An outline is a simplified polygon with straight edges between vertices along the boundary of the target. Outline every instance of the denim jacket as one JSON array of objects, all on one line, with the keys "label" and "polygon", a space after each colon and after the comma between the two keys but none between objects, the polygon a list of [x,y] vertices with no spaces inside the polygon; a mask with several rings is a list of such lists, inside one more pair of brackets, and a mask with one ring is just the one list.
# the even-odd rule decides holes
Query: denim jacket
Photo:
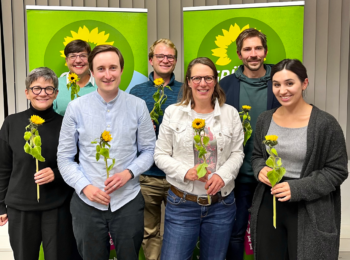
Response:
[{"label": "denim jacket", "polygon": [[[158,139],[156,143],[154,158],[156,165],[165,173],[168,182],[179,189],[190,193],[193,189],[193,181],[185,180],[185,176],[188,170],[194,166],[193,130],[192,126],[191,103],[187,106],[179,105],[171,105],[166,109],[162,124],[161,123]],[[239,115],[236,109],[229,105],[225,104],[220,107],[216,99],[214,111],[214,124],[211,130],[216,135],[217,143],[217,156],[216,173],[221,177],[225,184],[221,190],[222,196],[226,196],[230,194],[235,185],[234,181],[237,176],[244,158],[243,147],[243,141],[244,137],[241,123]]]}]

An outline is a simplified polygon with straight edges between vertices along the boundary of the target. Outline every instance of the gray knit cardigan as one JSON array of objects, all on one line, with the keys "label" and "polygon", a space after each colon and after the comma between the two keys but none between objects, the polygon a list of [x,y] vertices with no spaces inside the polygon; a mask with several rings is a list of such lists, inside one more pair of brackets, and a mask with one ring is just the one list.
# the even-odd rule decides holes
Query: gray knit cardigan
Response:
[{"label": "gray knit cardigan", "polygon": [[[344,136],[341,127],[333,116],[313,106],[308,126],[307,135],[307,149],[305,159],[303,165],[300,179],[292,180],[288,181],[291,191],[291,202],[298,202],[298,227],[297,260],[338,260],[340,233],[341,206],[340,191],[340,186],[348,176],[348,171],[347,166],[348,160],[347,156]],[[265,112],[260,115],[256,123],[254,150],[252,156],[252,165],[255,177],[258,179],[258,175],[261,169],[266,165],[265,162],[268,157],[265,146],[262,142],[268,131],[273,114],[277,109],[273,109]],[[264,190],[264,184],[260,182],[256,189],[251,210],[251,225],[253,248],[256,248],[257,219]],[[258,260],[256,255],[255,251],[255,259]]]}]

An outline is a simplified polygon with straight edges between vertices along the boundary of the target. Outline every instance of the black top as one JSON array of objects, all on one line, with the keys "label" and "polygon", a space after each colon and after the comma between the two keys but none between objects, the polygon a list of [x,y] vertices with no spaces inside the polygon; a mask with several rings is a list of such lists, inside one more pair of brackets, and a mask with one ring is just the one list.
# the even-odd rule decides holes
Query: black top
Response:
[{"label": "black top", "polygon": [[[61,206],[68,197],[72,194],[72,190],[63,180],[57,166],[57,149],[60,131],[63,117],[55,113],[52,107],[44,111],[35,110],[32,106],[28,110],[8,116],[5,120],[0,131],[0,214],[7,214],[6,205],[12,208],[25,211],[49,210]],[[55,179],[50,183],[40,185],[40,202],[37,201],[37,186],[34,180],[34,176],[36,169],[36,160],[30,155],[25,152],[23,147],[25,143],[24,136],[25,128],[29,123],[29,118],[33,115],[38,115],[44,119],[45,123],[39,126],[38,129],[42,142],[42,155],[45,159],[45,162],[39,162],[39,170],[49,167],[54,171]]]}]

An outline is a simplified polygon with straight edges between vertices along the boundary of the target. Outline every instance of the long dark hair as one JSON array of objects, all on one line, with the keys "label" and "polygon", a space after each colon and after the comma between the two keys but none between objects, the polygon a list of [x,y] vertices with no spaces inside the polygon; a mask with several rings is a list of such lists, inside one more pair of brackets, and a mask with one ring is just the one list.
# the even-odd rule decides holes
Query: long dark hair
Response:
[{"label": "long dark hair", "polygon": [[274,74],[285,69],[286,70],[288,70],[296,74],[301,82],[304,82],[307,77],[308,79],[307,71],[305,67],[299,60],[295,59],[284,59],[272,67],[271,72],[271,78],[273,78]]}]

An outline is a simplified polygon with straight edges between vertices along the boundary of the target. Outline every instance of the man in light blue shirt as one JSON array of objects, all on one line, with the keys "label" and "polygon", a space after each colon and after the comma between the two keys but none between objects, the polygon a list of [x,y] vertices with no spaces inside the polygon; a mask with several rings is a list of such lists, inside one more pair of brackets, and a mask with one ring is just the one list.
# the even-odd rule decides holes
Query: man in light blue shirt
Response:
[{"label": "man in light blue shirt", "polygon": [[[155,134],[146,104],[143,100],[119,90],[119,86],[124,65],[123,57],[119,50],[113,46],[107,45],[95,46],[89,57],[89,66],[98,88],[96,91],[81,97],[69,103],[62,124],[58,150],[58,165],[63,179],[76,190],[71,201],[71,211],[73,218],[73,228],[79,251],[84,260],[107,260],[109,256],[108,239],[109,231],[115,246],[118,259],[124,259],[137,260],[143,237],[143,217],[144,201],[141,193],[138,179],[139,175],[149,169],[153,163],[153,156],[155,144]],[[115,164],[108,179],[105,163],[103,157],[96,162],[96,144],[90,143],[101,136],[104,130],[109,131],[111,135],[109,158],[115,158]],[[79,147],[79,164],[73,160],[77,152],[77,142]],[[112,160],[107,160],[110,165]]]}]

